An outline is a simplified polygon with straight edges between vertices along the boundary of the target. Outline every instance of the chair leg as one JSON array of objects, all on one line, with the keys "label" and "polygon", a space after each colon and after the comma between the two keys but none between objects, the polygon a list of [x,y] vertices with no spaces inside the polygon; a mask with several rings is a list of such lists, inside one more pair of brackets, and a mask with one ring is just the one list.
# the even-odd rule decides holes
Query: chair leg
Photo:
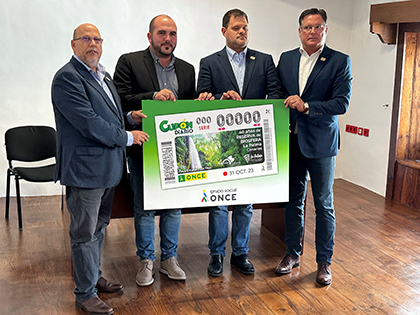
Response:
[{"label": "chair leg", "polygon": [[62,191],[61,206],[61,210],[63,211],[64,196],[64,186],[62,186]]},{"label": "chair leg", "polygon": [[16,191],[17,205],[18,213],[19,229],[21,230],[23,229],[22,222],[21,202],[20,193],[19,181],[19,177],[15,175]]},{"label": "chair leg", "polygon": [[7,173],[7,177],[6,194],[6,200],[5,213],[5,217],[6,219],[9,218],[9,214],[10,196],[10,179],[11,173],[10,175],[10,171],[8,168]]}]

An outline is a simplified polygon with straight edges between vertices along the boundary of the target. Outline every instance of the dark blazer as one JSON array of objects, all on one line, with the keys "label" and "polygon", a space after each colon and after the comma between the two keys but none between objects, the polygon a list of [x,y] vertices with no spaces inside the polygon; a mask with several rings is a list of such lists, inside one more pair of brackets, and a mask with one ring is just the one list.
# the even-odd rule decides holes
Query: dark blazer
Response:
[{"label": "dark blazer", "polygon": [[116,103],[116,108],[102,88],[84,66],[74,58],[57,72],[52,82],[52,100],[55,117],[57,133],[57,148],[55,180],[59,180],[64,185],[86,188],[108,188],[116,186],[120,181],[125,165],[125,149],[127,142],[127,134],[124,128],[124,122],[119,97],[113,84],[110,75],[106,74],[105,81],[111,92]]},{"label": "dark blazer", "polygon": [[[148,48],[146,50],[125,54],[120,57],[117,63],[114,78],[114,82],[121,99],[123,111],[126,113],[134,110],[138,110],[142,108],[141,100],[152,100],[154,92],[160,91],[159,84],[153,59]],[[179,58],[175,58],[174,66],[178,81],[178,99],[193,99],[196,97],[195,84],[195,71],[193,66]],[[142,149],[139,145],[127,148],[127,155],[140,158]],[[133,129],[128,123],[126,126],[127,130]],[[141,123],[134,128],[141,130]]]},{"label": "dark blazer", "polygon": [[[267,98],[274,99],[281,99],[279,78],[274,65],[272,56],[267,54],[252,50],[248,48],[246,56],[246,65],[242,97],[242,99],[263,99]],[[240,94],[238,85],[226,52],[226,47],[220,51],[204,58],[200,62],[200,68],[197,87],[197,93],[208,92],[213,94],[216,99],[220,99],[223,93],[230,90],[233,90]]]},{"label": "dark blazer", "polygon": [[[309,104],[309,110],[308,114],[304,114],[294,109],[290,109],[290,121],[292,133],[295,129],[296,123],[298,126],[298,140],[301,151],[306,158],[324,158],[337,155],[339,144],[339,136],[338,115],[346,113],[349,105],[351,90],[351,70],[350,57],[340,52],[331,49],[325,45],[323,50],[316,63],[309,77],[301,98],[305,102]],[[279,63],[277,68],[282,86],[283,93],[283,97],[286,98],[291,95],[299,95],[299,66],[301,54],[299,48],[283,53],[280,57]]]}]

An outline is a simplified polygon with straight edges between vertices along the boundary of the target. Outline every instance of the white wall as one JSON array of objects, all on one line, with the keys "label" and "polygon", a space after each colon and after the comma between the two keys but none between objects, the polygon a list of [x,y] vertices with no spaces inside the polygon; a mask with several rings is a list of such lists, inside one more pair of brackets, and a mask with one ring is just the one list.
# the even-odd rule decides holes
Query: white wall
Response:
[{"label": "white wall", "polygon": [[[175,54],[193,64],[198,72],[199,59],[223,47],[224,39],[220,33],[222,16],[228,10],[238,6],[238,1],[226,0],[195,1],[191,0],[169,1],[113,0],[3,0],[0,5],[0,25],[2,43],[0,47],[0,89],[2,114],[0,118],[0,135],[9,128],[17,125],[40,124],[55,126],[50,96],[51,81],[56,71],[69,60],[72,54],[70,42],[74,28],[82,23],[89,22],[95,24],[100,30],[104,41],[101,61],[112,75],[118,58],[123,53],[146,48],[148,44],[146,36],[149,22],[154,16],[163,13],[170,15],[178,24],[178,44]],[[358,0],[354,1],[266,0],[254,1],[246,0],[240,2],[240,8],[247,12],[250,20],[250,47],[272,54],[276,64],[281,52],[298,46],[297,19],[303,9],[311,7],[321,7],[327,10],[329,17],[328,46],[350,54],[353,65],[354,89],[349,113],[341,118],[341,129],[347,123],[371,128],[371,136],[367,138],[342,133],[342,149],[337,160],[336,177],[342,177],[384,195],[386,177],[391,107],[384,109],[383,104],[391,104],[392,97],[395,56],[395,47],[381,44],[376,36],[369,33],[368,17],[371,1]],[[36,184],[22,182],[22,195],[40,195],[61,194],[59,184]],[[4,196],[7,161],[5,157],[0,159],[0,196]]]},{"label": "white wall", "polygon": [[[340,123],[342,147],[337,159],[337,176],[357,184],[385,196],[388,164],[389,145],[396,58],[396,45],[387,45],[380,42],[379,37],[369,32],[369,9],[371,4],[389,2],[393,1],[379,1],[357,0],[353,1],[354,9],[353,30],[352,30],[350,55],[352,60],[353,90],[350,107],[348,113],[340,118]],[[346,123],[370,129],[369,138],[344,132]]]}]

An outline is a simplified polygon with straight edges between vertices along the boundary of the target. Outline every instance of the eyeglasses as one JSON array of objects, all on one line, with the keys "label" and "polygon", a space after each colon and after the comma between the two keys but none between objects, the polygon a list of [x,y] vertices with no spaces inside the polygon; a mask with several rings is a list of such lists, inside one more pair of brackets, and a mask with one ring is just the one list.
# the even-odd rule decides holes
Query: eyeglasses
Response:
[{"label": "eyeglasses", "polygon": [[325,29],[326,25],[318,25],[312,26],[308,25],[306,26],[302,26],[300,27],[303,32],[310,32],[313,28],[315,31],[316,32],[321,32]]},{"label": "eyeglasses", "polygon": [[96,43],[94,44],[101,45],[103,43],[103,39],[102,38],[94,37],[93,38],[88,36],[83,36],[75,39],[73,39],[74,41],[78,40],[82,40],[84,42],[89,44],[92,40]]}]

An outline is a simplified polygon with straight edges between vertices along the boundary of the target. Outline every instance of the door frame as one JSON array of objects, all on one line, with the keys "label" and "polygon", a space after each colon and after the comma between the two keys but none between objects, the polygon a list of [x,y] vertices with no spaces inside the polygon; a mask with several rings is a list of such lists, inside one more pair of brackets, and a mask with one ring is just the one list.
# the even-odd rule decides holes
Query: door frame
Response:
[{"label": "door frame", "polygon": [[400,114],[402,82],[404,65],[403,65],[405,49],[405,32],[420,32],[420,23],[400,23],[398,29],[397,48],[396,65],[394,87],[394,91],[391,123],[390,140],[389,153],[388,168],[386,192],[386,198],[393,200],[394,198],[393,193],[396,158],[398,139],[399,118]]}]

